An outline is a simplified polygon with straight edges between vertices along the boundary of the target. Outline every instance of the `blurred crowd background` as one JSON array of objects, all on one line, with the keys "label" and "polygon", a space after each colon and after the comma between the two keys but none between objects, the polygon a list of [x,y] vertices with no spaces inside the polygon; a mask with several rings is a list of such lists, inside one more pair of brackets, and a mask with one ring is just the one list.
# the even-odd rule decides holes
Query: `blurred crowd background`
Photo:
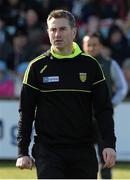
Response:
[{"label": "blurred crowd background", "polygon": [[0,0],[0,97],[19,97],[22,81],[23,75],[28,64],[32,59],[44,52],[50,47],[50,45],[47,33],[46,19],[50,11],[54,9],[64,9],[68,10],[72,12],[76,18],[77,25],[78,29],[76,40],[82,48],[82,40],[84,36],[89,33],[99,32],[101,34],[103,41],[104,47],[101,52],[106,56],[111,57],[117,61],[122,69],[129,86],[129,91],[126,99],[130,99],[130,0]]}]

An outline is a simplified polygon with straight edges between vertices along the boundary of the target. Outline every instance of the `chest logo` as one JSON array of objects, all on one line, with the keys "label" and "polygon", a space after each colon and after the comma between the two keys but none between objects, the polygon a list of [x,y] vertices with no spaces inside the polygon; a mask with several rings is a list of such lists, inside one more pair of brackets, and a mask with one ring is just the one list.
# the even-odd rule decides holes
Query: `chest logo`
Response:
[{"label": "chest logo", "polygon": [[79,77],[81,82],[85,82],[87,78],[87,74],[85,73],[79,73]]},{"label": "chest logo", "polygon": [[45,76],[47,77],[43,77],[43,83],[50,83],[55,82],[59,82],[59,76]]}]

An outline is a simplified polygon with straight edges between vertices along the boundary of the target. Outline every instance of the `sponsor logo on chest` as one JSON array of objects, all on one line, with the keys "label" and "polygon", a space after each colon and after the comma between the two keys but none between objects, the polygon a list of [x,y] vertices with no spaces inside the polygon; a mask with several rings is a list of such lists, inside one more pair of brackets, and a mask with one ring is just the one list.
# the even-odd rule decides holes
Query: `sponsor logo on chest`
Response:
[{"label": "sponsor logo on chest", "polygon": [[43,83],[48,83],[55,82],[59,82],[59,76],[45,76],[47,77],[43,77]]}]

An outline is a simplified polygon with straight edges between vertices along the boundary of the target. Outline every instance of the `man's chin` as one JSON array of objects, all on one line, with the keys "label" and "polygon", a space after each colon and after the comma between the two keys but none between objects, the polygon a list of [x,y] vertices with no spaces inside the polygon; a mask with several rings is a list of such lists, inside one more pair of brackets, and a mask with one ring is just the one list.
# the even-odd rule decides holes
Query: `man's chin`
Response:
[{"label": "man's chin", "polygon": [[59,45],[55,45],[55,48],[59,50],[63,50],[64,48],[64,47]]}]

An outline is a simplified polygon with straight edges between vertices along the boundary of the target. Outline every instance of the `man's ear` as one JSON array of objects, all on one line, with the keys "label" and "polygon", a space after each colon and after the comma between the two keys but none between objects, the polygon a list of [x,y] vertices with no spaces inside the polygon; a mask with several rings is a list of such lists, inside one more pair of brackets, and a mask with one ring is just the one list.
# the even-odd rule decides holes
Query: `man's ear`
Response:
[{"label": "man's ear", "polygon": [[48,27],[46,30],[49,35],[49,32]]},{"label": "man's ear", "polygon": [[73,38],[75,39],[77,31],[77,30],[76,26],[74,29],[73,27]]}]

